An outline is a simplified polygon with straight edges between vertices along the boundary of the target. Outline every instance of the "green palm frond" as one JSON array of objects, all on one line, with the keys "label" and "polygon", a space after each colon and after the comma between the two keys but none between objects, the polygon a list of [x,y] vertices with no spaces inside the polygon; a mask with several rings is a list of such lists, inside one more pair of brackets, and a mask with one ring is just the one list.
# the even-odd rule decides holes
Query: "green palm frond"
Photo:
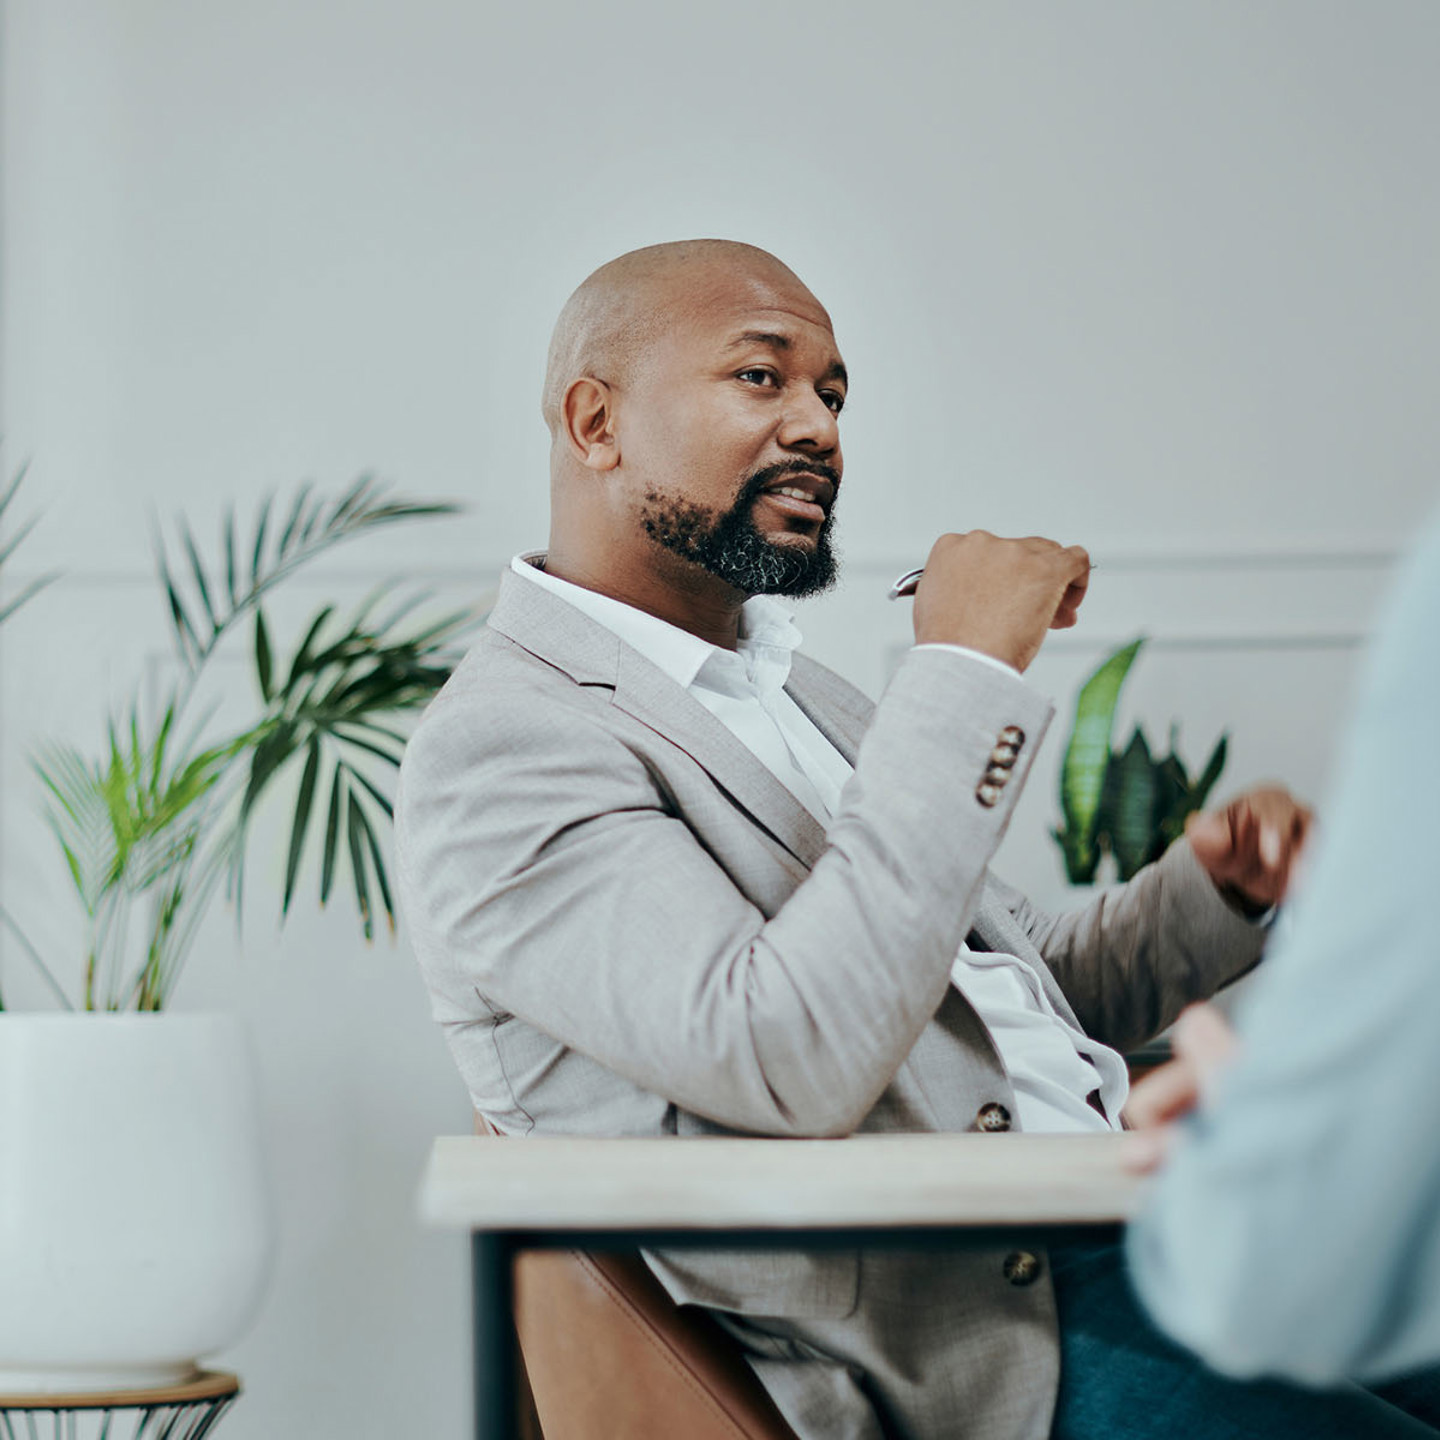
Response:
[{"label": "green palm frond", "polygon": [[[270,496],[246,531],[230,507],[222,517],[218,553],[207,557],[182,516],[169,543],[156,533],[155,564],[183,673],[161,708],[145,711],[137,704],[108,727],[97,759],[63,745],[50,745],[33,761],[47,800],[48,817],[86,916],[84,1007],[158,1009],[166,1003],[222,878],[228,878],[242,914],[245,858],[251,822],[281,776],[297,775],[280,913],[288,913],[308,854],[318,853],[320,901],[327,902],[341,873],[347,871],[364,935],[371,939],[378,910],[394,930],[394,902],[381,839],[393,816],[386,781],[406,742],[404,716],[426,704],[451,674],[458,639],[484,612],[466,609],[423,618],[429,595],[382,584],[351,614],[324,604],[287,651],[275,646],[262,603],[269,591],[337,544],[383,525],[456,513],[458,506],[396,499],[375,478],[364,475],[333,500],[302,484],[283,506]],[[223,642],[253,610],[253,666],[261,711],[249,728],[216,736],[216,709],[193,714],[207,665]],[[0,518],[19,481],[0,498]],[[1,564],[17,541],[0,550]]]},{"label": "green palm frond", "polygon": [[[55,571],[33,580],[17,595],[0,605],[0,625],[39,592],[58,578]],[[21,525],[19,529],[0,545],[0,573],[11,558],[18,547],[38,524],[38,517],[32,517]],[[0,524],[3,524],[6,513],[26,475],[27,467],[22,466],[0,496]]]},{"label": "green palm frond", "polygon": [[[51,745],[32,763],[50,799],[47,817],[64,856],[89,924],[85,1006],[111,1008],[123,1003],[128,989],[143,1001],[152,994],[154,961],[183,912],[190,876],[214,823],[219,787],[246,740],[245,735],[193,752],[172,742],[178,704],[172,696],[153,729],[145,725],[138,703],[132,705],[126,725],[110,724],[101,761],[91,762],[70,746]],[[140,897],[152,898],[155,917],[146,958],[133,981],[126,979],[124,957],[130,946],[130,911]]]},{"label": "green palm frond", "polygon": [[[363,932],[372,939],[377,903],[392,931],[395,919],[390,881],[378,834],[392,818],[394,806],[376,775],[398,766],[405,738],[389,721],[425,706],[448,678],[458,653],[457,641],[480,620],[480,610],[461,609],[428,619],[411,618],[432,597],[425,591],[404,594],[379,617],[374,614],[391,589],[382,585],[343,620],[327,604],[307,624],[286,665],[275,665],[264,612],[257,608],[255,664],[267,716],[254,733],[248,777],[236,826],[243,836],[259,804],[282,774],[301,766],[292,809],[281,910],[287,915],[313,835],[320,835],[320,904],[330,900],[341,850],[349,859],[351,886]],[[243,894],[244,843],[236,847],[232,887]],[[311,822],[323,811],[323,831]]]},{"label": "green palm frond", "polygon": [[189,523],[182,517],[176,522],[178,560],[157,529],[154,544],[158,577],[166,600],[173,636],[179,655],[191,673],[199,669],[238,619],[247,614],[269,590],[314,558],[341,543],[390,523],[457,513],[457,505],[388,498],[388,486],[369,474],[363,475],[331,502],[315,493],[309,481],[297,488],[282,524],[273,495],[265,499],[257,515],[250,542],[243,550],[233,507],[227,508],[222,522],[220,563],[207,568]]}]

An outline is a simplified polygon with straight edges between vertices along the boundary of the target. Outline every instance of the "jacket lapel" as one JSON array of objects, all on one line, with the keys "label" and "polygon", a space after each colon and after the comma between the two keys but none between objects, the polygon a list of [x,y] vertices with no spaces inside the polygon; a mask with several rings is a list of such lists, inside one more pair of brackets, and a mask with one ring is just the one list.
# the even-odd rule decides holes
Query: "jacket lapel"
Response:
[{"label": "jacket lapel", "polygon": [[834,673],[798,652],[792,658],[791,675],[784,689],[799,707],[853,768],[861,741],[873,715],[875,702]]},{"label": "jacket lapel", "polygon": [[577,684],[609,688],[613,704],[686,753],[706,771],[727,796],[803,864],[811,868],[825,849],[825,829],[768,768],[720,721],[681,686],[616,635],[556,595],[507,571],[502,577],[499,594],[487,624],[542,660],[569,675]]}]

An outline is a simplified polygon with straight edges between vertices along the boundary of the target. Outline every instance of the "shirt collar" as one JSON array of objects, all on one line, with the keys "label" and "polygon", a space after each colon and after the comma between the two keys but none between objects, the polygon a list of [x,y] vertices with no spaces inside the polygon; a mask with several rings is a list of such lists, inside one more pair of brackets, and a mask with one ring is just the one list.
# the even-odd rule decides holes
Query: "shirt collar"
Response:
[{"label": "shirt collar", "polygon": [[789,610],[771,596],[750,597],[742,606],[737,652],[731,652],[631,605],[556,577],[539,568],[544,552],[528,552],[513,557],[510,570],[569,602],[632,647],[686,689],[698,684],[730,694],[753,688],[765,695],[783,687],[788,678],[791,656],[803,638]]}]

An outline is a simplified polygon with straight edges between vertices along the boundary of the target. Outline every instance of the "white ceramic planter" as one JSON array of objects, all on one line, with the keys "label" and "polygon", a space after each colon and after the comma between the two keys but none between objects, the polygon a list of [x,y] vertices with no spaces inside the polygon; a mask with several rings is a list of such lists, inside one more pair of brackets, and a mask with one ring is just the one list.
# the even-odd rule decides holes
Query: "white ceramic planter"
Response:
[{"label": "white ceramic planter", "polygon": [[264,1164],[253,1058],[246,1028],[233,1017],[217,1015],[0,1015],[0,1393],[78,1391],[169,1384],[188,1377],[199,1358],[228,1346],[248,1328],[259,1306],[274,1256],[274,1224]]}]

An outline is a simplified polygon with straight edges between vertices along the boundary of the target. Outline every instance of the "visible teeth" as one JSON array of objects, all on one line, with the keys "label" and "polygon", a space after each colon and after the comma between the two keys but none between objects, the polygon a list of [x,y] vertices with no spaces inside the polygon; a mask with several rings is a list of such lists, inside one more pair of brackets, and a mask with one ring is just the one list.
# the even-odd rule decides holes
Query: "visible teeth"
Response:
[{"label": "visible teeth", "polygon": [[794,498],[802,501],[811,502],[813,498],[807,491],[793,487],[780,487],[771,493],[790,498]]}]

